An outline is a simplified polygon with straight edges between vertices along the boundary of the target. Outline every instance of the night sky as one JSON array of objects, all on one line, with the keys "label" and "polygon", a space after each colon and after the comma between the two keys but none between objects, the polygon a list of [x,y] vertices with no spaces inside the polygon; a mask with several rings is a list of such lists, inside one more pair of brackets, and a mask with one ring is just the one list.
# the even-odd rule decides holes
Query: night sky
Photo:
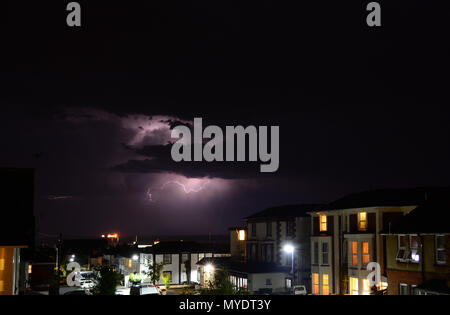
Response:
[{"label": "night sky", "polygon": [[[243,217],[270,206],[297,203],[325,203],[349,193],[375,188],[450,185],[449,34],[449,12],[440,1],[379,1],[382,7],[382,27],[375,29],[367,26],[365,5],[370,1],[297,1],[297,5],[283,1],[79,1],[82,7],[82,28],[66,27],[66,1],[7,1],[1,5],[6,14],[1,26],[2,60],[0,67],[1,143],[0,167],[36,167],[36,214],[38,232],[51,235],[60,232],[71,237],[97,236],[104,232],[118,232],[123,235],[225,234],[227,227],[242,224]],[[195,117],[202,117],[204,125],[280,126],[280,169],[275,173],[259,174],[259,162],[173,163],[170,154],[170,126],[192,122]]]}]

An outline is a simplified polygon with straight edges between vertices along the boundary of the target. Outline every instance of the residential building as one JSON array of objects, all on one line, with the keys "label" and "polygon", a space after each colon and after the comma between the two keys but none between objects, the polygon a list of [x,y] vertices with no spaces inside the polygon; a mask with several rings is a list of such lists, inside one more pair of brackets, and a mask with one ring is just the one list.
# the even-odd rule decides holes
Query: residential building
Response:
[{"label": "residential building", "polygon": [[229,228],[230,240],[230,251],[231,257],[232,257],[238,260],[245,261],[246,259],[247,234],[247,227],[231,227],[233,228]]},{"label": "residential building", "polygon": [[14,295],[19,294],[19,288],[25,285],[20,284],[22,272],[20,266],[21,249],[34,247],[34,170],[30,169],[0,169],[0,195],[2,203],[2,210],[0,216],[0,295]]},{"label": "residential building", "polygon": [[390,189],[374,190],[351,194],[311,212],[312,233],[311,238],[311,282],[313,294],[350,294],[355,295],[370,294],[372,290],[369,286],[367,266],[369,262],[377,262],[380,266],[380,272],[383,278],[377,290],[386,289],[386,248],[383,237],[380,233],[383,229],[388,228],[414,209],[432,193],[438,191],[433,188],[415,188],[413,189]]},{"label": "residential building", "polygon": [[229,274],[229,280],[234,286],[236,290],[241,290],[258,294],[283,293],[289,291],[291,275],[290,267],[281,265],[274,263],[270,263],[251,261],[246,262],[237,260],[232,257],[213,257],[211,258],[205,257],[198,262],[199,270],[199,282],[203,287],[207,287],[210,281],[214,283],[215,276],[218,270],[222,269],[226,269]]},{"label": "residential building", "polygon": [[386,266],[388,285],[388,294],[393,295],[450,294],[450,226],[444,217],[450,210],[450,201],[445,199],[428,200],[407,215],[389,229],[384,230],[386,241]]},{"label": "residential building", "polygon": [[[114,259],[114,263],[118,272],[124,276],[125,281],[125,285],[128,285],[128,277],[130,273],[139,273],[143,282],[152,282],[146,273],[155,260],[158,263],[163,263],[162,275],[166,274],[170,275],[172,284],[181,284],[185,282],[198,282],[199,279],[197,262],[205,257],[230,257],[229,244],[217,244],[177,241],[162,241],[150,246],[139,248],[138,246],[121,249]],[[162,278],[156,284],[163,284]],[[107,257],[111,262],[111,256]]]},{"label": "residential building", "polygon": [[[303,205],[293,205],[274,207],[256,213],[246,218],[248,232],[246,254],[247,260],[252,262],[273,263],[287,267],[292,268],[292,255],[294,258],[294,285],[305,285],[310,292],[310,267],[311,263],[310,259],[310,241],[311,221],[308,212],[312,210],[317,209],[320,205],[305,204]],[[294,249],[293,255],[284,251],[285,245],[292,245]]]}]

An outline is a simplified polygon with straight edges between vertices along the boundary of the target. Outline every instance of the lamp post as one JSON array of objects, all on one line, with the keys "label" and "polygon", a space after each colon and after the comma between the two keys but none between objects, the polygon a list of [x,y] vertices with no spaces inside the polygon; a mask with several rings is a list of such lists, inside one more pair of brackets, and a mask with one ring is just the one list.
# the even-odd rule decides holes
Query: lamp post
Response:
[{"label": "lamp post", "polygon": [[294,283],[294,250],[295,250],[293,245],[291,244],[286,244],[283,249],[286,253],[290,253],[291,255],[291,267],[292,279],[291,288],[293,287]]}]

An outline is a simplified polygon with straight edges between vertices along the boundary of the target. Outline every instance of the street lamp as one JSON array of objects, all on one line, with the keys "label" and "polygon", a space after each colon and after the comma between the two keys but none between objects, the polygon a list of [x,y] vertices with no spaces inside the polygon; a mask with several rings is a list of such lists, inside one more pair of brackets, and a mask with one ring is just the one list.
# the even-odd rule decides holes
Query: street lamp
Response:
[{"label": "street lamp", "polygon": [[292,267],[291,265],[292,279],[291,288],[293,287],[294,281],[294,250],[295,250],[293,245],[291,244],[287,244],[283,246],[285,247],[283,248],[286,253],[290,253],[291,255],[291,259]]},{"label": "street lamp", "polygon": [[135,256],[134,254],[132,258],[135,262],[136,261],[139,259],[139,256],[135,254]]}]

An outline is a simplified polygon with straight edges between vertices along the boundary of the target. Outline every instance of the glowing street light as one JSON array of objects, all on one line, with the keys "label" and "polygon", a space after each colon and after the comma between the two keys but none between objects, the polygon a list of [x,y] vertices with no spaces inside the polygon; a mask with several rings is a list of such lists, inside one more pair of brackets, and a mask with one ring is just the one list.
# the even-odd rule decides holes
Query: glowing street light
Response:
[{"label": "glowing street light", "polygon": [[288,253],[292,253],[294,252],[294,248],[293,245],[289,244],[286,244],[283,249],[284,249],[284,251]]},{"label": "glowing street light", "polygon": [[135,254],[135,255],[132,256],[132,258],[135,262],[136,261],[139,259],[139,256]]},{"label": "glowing street light", "polygon": [[291,269],[292,275],[292,279],[291,288],[294,284],[294,253],[295,249],[293,245],[291,244],[287,244],[285,245],[284,245],[283,249],[286,253],[290,253],[291,255],[291,262],[292,264]]},{"label": "glowing street light", "polygon": [[214,268],[214,266],[210,264],[208,264],[205,266],[205,270],[208,274],[209,273],[213,272]]}]

